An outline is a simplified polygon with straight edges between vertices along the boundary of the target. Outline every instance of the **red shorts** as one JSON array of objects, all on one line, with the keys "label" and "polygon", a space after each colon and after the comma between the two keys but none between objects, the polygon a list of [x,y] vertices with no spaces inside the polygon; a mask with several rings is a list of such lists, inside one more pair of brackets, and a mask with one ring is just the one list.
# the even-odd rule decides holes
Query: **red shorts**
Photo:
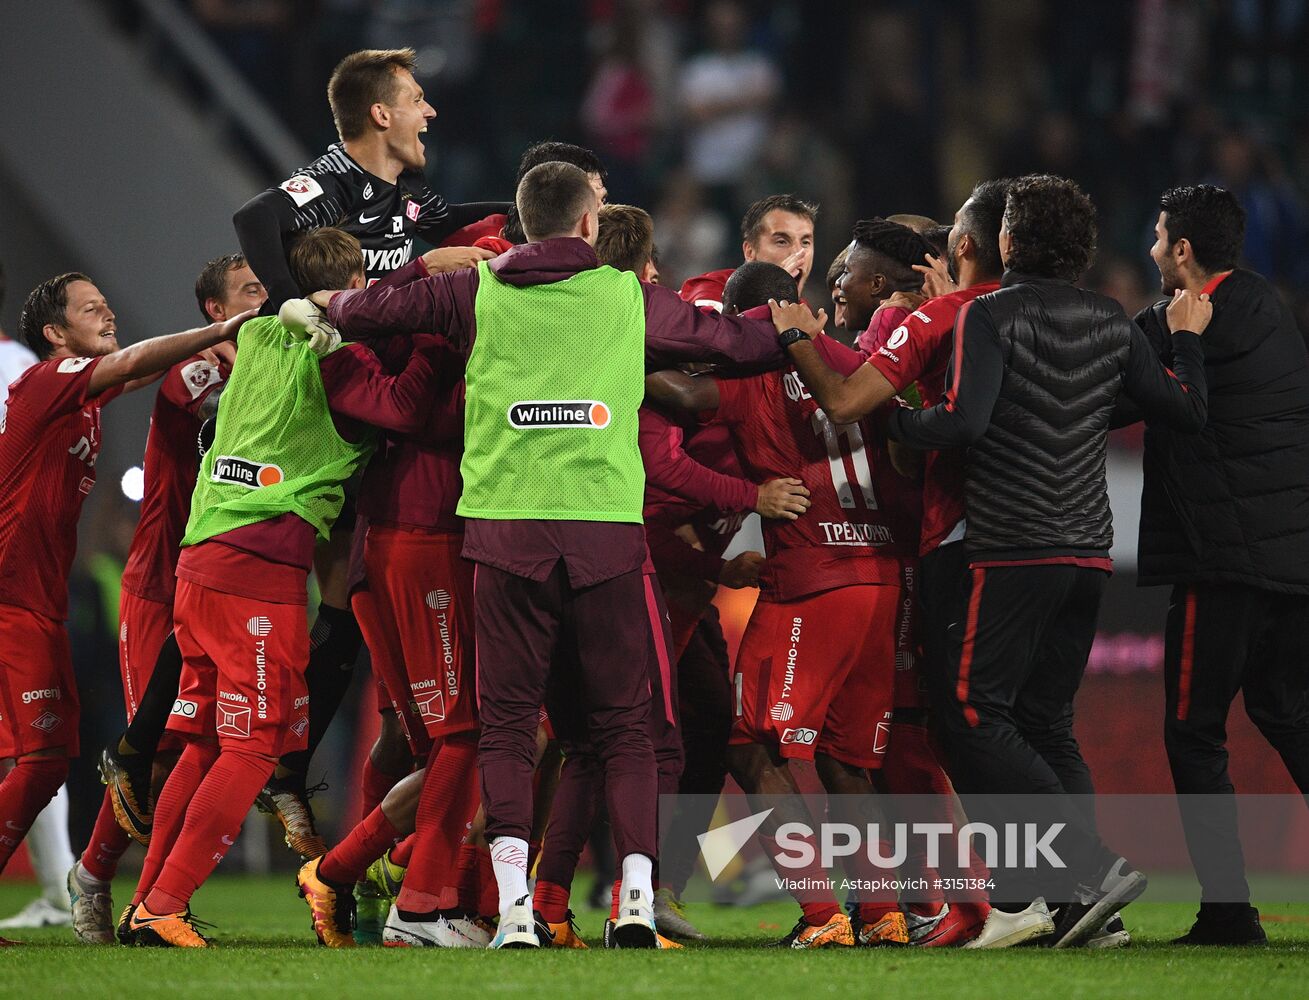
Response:
[{"label": "red shorts", "polygon": [[900,602],[897,612],[895,630],[895,660],[894,709],[925,709],[928,704],[921,668],[921,644],[918,632],[917,566],[911,563],[902,568]]},{"label": "red shorts", "polygon": [[425,759],[430,751],[432,742],[420,715],[408,698],[396,699],[390,692],[407,692],[408,680],[403,669],[403,652],[394,636],[386,627],[377,610],[377,603],[370,588],[371,583],[351,592],[351,607],[369,651],[375,685],[378,711],[394,710],[414,756]]},{"label": "red shorts", "polygon": [[[153,674],[164,644],[173,631],[173,605],[146,599],[123,589],[120,599],[119,658],[127,721],[131,722]],[[175,734],[164,733],[156,749],[163,751],[180,749],[182,742]]]},{"label": "red shorts", "polygon": [[168,721],[168,730],[193,737],[216,737],[221,747],[245,749],[274,758],[307,747],[308,699],[305,677],[309,654],[309,638],[305,605],[268,602],[219,591],[179,578],[174,605],[175,636],[183,658],[179,692]]},{"label": "red shorts", "polygon": [[881,585],[858,585],[839,588],[789,603],[757,602],[743,636],[735,670],[736,717],[730,743],[775,745],[784,758],[812,760],[816,750],[856,767],[879,767],[886,750],[894,682],[895,626],[901,588]]},{"label": "red shorts", "polygon": [[18,757],[38,751],[64,747],[71,758],[79,754],[80,703],[72,667],[68,635],[64,623],[21,607],[0,604],[0,758]]},{"label": "red shorts", "polygon": [[370,525],[363,558],[377,617],[390,649],[405,673],[406,683],[397,690],[386,677],[393,699],[407,694],[410,706],[421,718],[428,735],[435,740],[477,728],[474,645],[473,564],[461,557],[463,538],[461,533],[433,533]]}]

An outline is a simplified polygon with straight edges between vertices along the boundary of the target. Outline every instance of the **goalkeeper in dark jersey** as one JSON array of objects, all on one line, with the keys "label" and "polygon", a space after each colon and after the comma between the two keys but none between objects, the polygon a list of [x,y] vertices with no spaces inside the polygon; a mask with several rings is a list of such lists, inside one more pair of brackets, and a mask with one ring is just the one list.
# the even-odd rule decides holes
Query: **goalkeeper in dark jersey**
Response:
[{"label": "goalkeeper in dark jersey", "polygon": [[[449,204],[429,188],[423,172],[426,160],[423,136],[436,114],[414,77],[415,54],[412,49],[357,51],[341,60],[328,82],[328,97],[341,141],[279,185],[256,196],[238,211],[233,220],[244,255],[270,294],[265,312],[273,314],[285,299],[300,295],[287,263],[289,246],[303,232],[327,226],[343,229],[360,241],[368,284],[399,270],[415,256],[415,236],[438,246],[467,225],[508,210],[508,203]],[[348,509],[314,559],[321,593],[307,678],[313,711],[308,748],[284,758],[260,799],[260,807],[276,815],[286,828],[288,845],[305,859],[324,853],[305,790],[309,758],[343,699],[362,640],[349,606],[348,572],[355,519]],[[494,255],[480,248],[458,246],[434,250],[426,256],[429,271],[455,270]],[[389,760],[387,746],[404,747],[398,725],[384,726],[385,739],[370,758]],[[387,769],[405,773],[407,763]]]},{"label": "goalkeeper in dark jersey", "polygon": [[[424,175],[426,153],[422,137],[436,114],[413,75],[415,54],[412,49],[358,51],[342,59],[329,79],[328,98],[341,141],[289,178],[248,201],[233,218],[243,252],[268,291],[271,312],[298,293],[287,263],[287,241],[297,232],[324,226],[339,227],[359,239],[364,252],[366,277],[370,284],[413,259],[415,234],[438,247],[461,228],[510,208],[507,202],[450,204],[430,190]],[[487,251],[452,246],[443,252],[453,270],[491,255]]]}]

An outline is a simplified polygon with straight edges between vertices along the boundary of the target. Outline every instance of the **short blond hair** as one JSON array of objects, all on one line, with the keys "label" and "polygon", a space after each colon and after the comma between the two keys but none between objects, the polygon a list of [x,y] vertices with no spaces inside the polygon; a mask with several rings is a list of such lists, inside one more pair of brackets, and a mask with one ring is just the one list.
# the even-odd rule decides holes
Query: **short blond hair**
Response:
[{"label": "short blond hair", "polygon": [[360,50],[344,57],[333,71],[328,84],[328,99],[339,136],[344,141],[356,139],[367,133],[371,107],[376,103],[390,104],[395,100],[398,84],[397,71],[415,72],[416,52],[411,48],[389,50],[373,49]]},{"label": "short blond hair", "polygon": [[595,248],[599,261],[621,271],[631,271],[639,275],[647,263],[652,259],[654,251],[652,218],[643,208],[622,204],[609,204],[600,207],[598,231]]},{"label": "short blond hair", "polygon": [[338,290],[348,288],[355,278],[364,274],[363,253],[358,239],[341,229],[330,227],[323,227],[306,232],[293,244],[289,256],[289,265],[292,275],[303,294],[308,295],[320,290]]}]

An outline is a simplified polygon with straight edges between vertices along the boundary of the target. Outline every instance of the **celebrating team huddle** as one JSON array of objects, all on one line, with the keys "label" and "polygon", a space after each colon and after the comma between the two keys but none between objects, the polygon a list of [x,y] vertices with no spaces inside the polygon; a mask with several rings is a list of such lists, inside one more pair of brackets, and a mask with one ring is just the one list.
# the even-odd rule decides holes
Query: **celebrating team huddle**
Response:
[{"label": "celebrating team huddle", "polygon": [[[927,797],[949,810],[954,793],[1086,793],[1092,785],[1072,734],[1073,706],[1110,563],[1105,438],[1127,403],[1161,433],[1198,434],[1209,419],[1204,333],[1230,282],[1263,280],[1209,254],[1199,220],[1231,201],[1219,188],[1178,188],[1164,196],[1157,258],[1173,300],[1138,326],[1111,300],[1076,287],[1094,249],[1094,208],[1073,182],[1046,175],[980,182],[947,228],[913,216],[864,219],[826,275],[843,343],[805,303],[818,207],[790,194],[760,199],[744,217],[741,265],[661,287],[651,217],[638,207],[606,203],[604,164],[583,147],[542,141],[522,155],[514,201],[448,204],[425,183],[423,135],[435,114],[414,78],[411,50],[363,50],[341,61],[327,88],[341,143],[235,212],[240,251],[205,264],[195,289],[207,326],[118,348],[114,314],[90,276],[71,272],[41,283],[26,300],[19,335],[39,360],[11,385],[0,455],[0,757],[16,760],[0,784],[0,870],[67,776],[80,714],[65,624],[78,514],[95,481],[101,408],[122,393],[159,383],[144,460],[145,493],[122,584],[118,646],[129,728],[99,755],[105,794],[88,847],[67,875],[75,935],[84,943],[206,948],[190,906],[257,804],[283,824],[316,939],[325,946],[586,948],[569,906],[576,864],[603,808],[617,858],[605,947],[669,949],[702,937],[680,903],[703,831],[729,775],[752,801],[788,796],[757,829],[774,865],[783,823],[809,821],[794,762],[812,762],[833,818],[858,822],[879,792]],[[1054,808],[1073,846],[1058,902],[970,861],[967,891],[838,899],[820,862],[777,872],[807,885],[787,947],[1119,947],[1130,939],[1119,913],[1145,890],[1145,876],[1100,840],[1093,824],[1070,806]],[[363,817],[330,848],[317,832],[305,785],[311,758],[342,703],[362,643],[372,664],[380,733],[363,766]],[[734,664],[729,662],[713,599],[718,587],[760,589]],[[148,850],[133,897],[114,907],[108,886],[132,840]],[[724,557],[748,514],[762,518],[763,549]],[[1202,916],[1191,935],[1242,934],[1244,915]],[[845,857],[850,880],[877,881],[870,858]],[[307,626],[310,573],[322,600]],[[941,875],[915,855],[900,870]]]}]

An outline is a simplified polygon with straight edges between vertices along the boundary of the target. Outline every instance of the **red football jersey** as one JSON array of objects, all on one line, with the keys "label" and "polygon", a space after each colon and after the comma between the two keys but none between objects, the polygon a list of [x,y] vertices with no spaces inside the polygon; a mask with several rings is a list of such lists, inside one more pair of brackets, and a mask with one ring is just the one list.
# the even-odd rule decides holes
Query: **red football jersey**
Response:
[{"label": "red football jersey", "polygon": [[89,382],[100,358],[49,359],[32,366],[11,386],[4,420],[0,427],[0,585],[0,604],[22,607],[59,621],[67,618],[68,579],[76,548],[78,519],[86,496],[96,483],[95,465],[101,445],[101,406],[122,392],[121,385],[88,397]]},{"label": "red football jersey", "polygon": [[698,307],[711,309],[716,312],[722,312],[722,302],[723,292],[727,281],[735,271],[730,268],[710,272],[687,279],[678,292],[680,298]]},{"label": "red football jersey", "polygon": [[[924,407],[936,405],[945,396],[945,381],[954,343],[953,331],[958,314],[966,303],[979,296],[998,289],[998,283],[984,283],[929,300],[905,318],[903,323],[886,333],[884,339],[869,344],[869,363],[885,376],[899,394],[915,383]],[[964,517],[964,497],[963,457],[960,451],[927,452],[924,473],[920,554],[931,552],[951,536]]]},{"label": "red football jersey", "polygon": [[197,355],[170,368],[161,381],[152,414],[144,458],[144,491],[138,524],[132,538],[121,587],[138,597],[171,605],[176,587],[175,571],[199,468],[197,440],[201,424],[198,414],[207,397],[231,374],[225,365],[219,367]]},{"label": "red football jersey", "polygon": [[760,583],[762,600],[787,601],[839,587],[861,584],[898,584],[904,559],[913,559],[919,534],[917,485],[896,473],[887,457],[883,436],[866,421],[835,426],[814,401],[794,367],[743,379],[718,379],[720,404],[715,416],[731,427],[746,476],[758,483],[782,476],[798,477],[810,491],[811,508],[797,520],[763,520],[763,530],[767,559]]}]

